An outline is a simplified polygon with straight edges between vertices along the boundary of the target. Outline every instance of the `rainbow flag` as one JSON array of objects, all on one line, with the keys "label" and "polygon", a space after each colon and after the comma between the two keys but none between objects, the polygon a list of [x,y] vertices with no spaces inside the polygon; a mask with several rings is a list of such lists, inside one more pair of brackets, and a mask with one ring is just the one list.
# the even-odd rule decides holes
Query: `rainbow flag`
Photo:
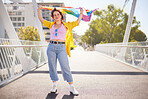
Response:
[{"label": "rainbow flag", "polygon": [[[74,16],[78,18],[80,14],[80,12],[79,12],[81,8],[65,7],[56,7],[56,9],[60,10],[62,13],[69,14]],[[82,15],[82,20],[88,22],[86,21],[90,21],[91,17],[93,12],[97,10],[99,8],[92,10],[87,10],[89,9],[85,10],[83,7],[84,11],[83,16]],[[52,11],[55,7],[42,7],[42,9],[44,9]]]}]

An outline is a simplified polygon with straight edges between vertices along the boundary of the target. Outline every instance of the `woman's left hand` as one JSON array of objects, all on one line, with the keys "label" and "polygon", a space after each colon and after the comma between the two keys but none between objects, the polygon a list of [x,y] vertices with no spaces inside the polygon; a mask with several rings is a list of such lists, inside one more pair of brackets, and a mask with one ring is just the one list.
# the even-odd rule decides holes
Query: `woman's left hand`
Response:
[{"label": "woman's left hand", "polygon": [[82,15],[84,11],[83,8],[80,8],[80,15],[82,12]]},{"label": "woman's left hand", "polygon": [[84,8],[80,8],[80,14],[77,20],[78,21],[78,25],[79,24],[82,18],[84,10],[82,9]]}]

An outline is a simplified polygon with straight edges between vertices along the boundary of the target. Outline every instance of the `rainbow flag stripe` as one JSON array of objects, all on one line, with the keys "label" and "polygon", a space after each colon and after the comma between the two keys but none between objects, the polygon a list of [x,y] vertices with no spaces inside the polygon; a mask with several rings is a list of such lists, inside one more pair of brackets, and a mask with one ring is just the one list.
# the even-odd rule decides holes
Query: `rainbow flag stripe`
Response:
[{"label": "rainbow flag stripe", "polygon": [[[56,9],[60,10],[62,13],[69,14],[74,16],[78,18],[80,14],[79,10],[82,8],[80,8],[66,7],[56,7]],[[82,19],[83,21],[87,21],[86,22],[91,20],[92,13],[96,11],[97,9],[98,11],[98,8],[93,10],[87,10],[89,9],[84,10],[84,13],[86,14],[83,14]],[[44,9],[52,11],[55,7],[42,7],[42,9]]]}]

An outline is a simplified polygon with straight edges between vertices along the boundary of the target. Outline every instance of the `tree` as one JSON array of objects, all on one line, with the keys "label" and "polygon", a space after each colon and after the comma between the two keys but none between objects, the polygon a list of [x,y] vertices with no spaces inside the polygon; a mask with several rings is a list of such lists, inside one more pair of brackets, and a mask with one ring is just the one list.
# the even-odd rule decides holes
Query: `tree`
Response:
[{"label": "tree", "polygon": [[[89,28],[82,37],[82,41],[88,43],[86,44],[91,44],[92,41],[93,46],[94,45],[97,44],[101,42],[102,43],[109,43],[122,42],[123,40],[128,19],[128,15],[125,13],[120,9],[116,9],[113,5],[109,5],[107,10],[96,11],[94,14],[95,15],[98,17],[90,23]],[[135,18],[134,16],[132,26],[131,33],[129,41],[146,41],[146,36],[142,31],[138,29],[140,26],[140,22],[136,20],[136,16]],[[91,38],[91,42],[90,41]]]},{"label": "tree", "polygon": [[20,27],[19,29],[18,36],[21,40],[27,40],[36,41],[40,41],[40,38],[38,29],[33,26],[27,26],[26,29],[24,27]]},{"label": "tree", "polygon": [[[24,27],[20,27],[19,30],[18,35],[19,39],[24,40],[36,41],[40,41],[40,38],[38,29],[33,26],[27,26],[26,29]],[[28,54],[31,50],[32,52],[31,51],[32,55],[31,56],[33,60],[34,60],[37,64],[39,59],[38,55],[38,51],[37,50],[42,48],[36,47],[31,48],[33,47],[25,47],[24,49],[25,51],[23,52],[27,53],[28,51]],[[32,44],[33,46],[34,42],[24,42],[23,45],[31,45]],[[41,58],[42,56],[41,60],[41,62],[43,58],[44,60],[44,58],[41,53]],[[46,35],[45,31],[44,34]]]},{"label": "tree", "polygon": [[132,41],[130,40],[142,41],[146,41],[147,39],[146,35],[145,34],[145,33],[138,29],[133,29],[137,27],[133,27],[131,30],[130,39],[128,40]]}]

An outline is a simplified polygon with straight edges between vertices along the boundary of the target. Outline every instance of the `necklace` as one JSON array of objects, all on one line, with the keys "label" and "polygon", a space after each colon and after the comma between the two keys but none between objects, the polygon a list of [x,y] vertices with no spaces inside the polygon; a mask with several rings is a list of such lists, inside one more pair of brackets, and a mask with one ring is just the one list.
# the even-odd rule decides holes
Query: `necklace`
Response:
[{"label": "necklace", "polygon": [[54,26],[56,29],[60,28],[62,24],[55,24],[55,26]]}]

